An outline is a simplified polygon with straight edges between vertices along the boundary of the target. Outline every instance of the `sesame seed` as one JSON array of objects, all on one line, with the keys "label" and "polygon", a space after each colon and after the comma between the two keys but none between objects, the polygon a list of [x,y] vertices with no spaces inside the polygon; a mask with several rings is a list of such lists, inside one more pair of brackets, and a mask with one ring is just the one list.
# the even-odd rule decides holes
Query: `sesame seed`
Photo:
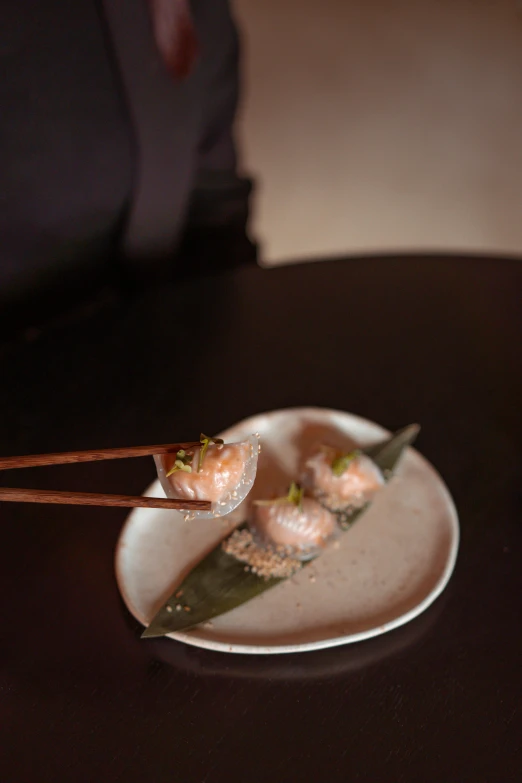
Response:
[{"label": "sesame seed", "polygon": [[179,604],[177,604],[176,607],[176,611],[180,611],[182,610],[182,606]]},{"label": "sesame seed", "polygon": [[170,605],[166,605],[166,607],[165,607],[167,612],[170,613],[173,611],[172,607]]},{"label": "sesame seed", "polygon": [[245,571],[251,570],[252,572],[265,579],[290,577],[300,569],[302,565],[300,561],[292,557],[286,552],[279,552],[273,549],[265,548],[258,545],[250,531],[246,529],[234,531],[223,543],[223,550],[245,564]]},{"label": "sesame seed", "polygon": [[190,612],[191,610],[192,609],[188,606],[184,606],[183,609],[184,607],[185,612]]}]

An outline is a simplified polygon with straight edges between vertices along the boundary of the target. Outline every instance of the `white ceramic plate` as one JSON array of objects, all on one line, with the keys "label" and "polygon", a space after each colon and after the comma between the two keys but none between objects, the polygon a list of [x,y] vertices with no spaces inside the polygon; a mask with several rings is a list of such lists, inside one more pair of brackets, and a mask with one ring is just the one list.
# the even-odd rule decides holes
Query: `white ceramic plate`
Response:
[{"label": "white ceramic plate", "polygon": [[[378,494],[372,505],[351,530],[341,536],[338,548],[331,548],[298,575],[206,625],[183,632],[169,634],[170,638],[203,648],[240,653],[288,653],[324,648],[354,642],[379,635],[406,623],[424,611],[444,589],[453,571],[458,550],[459,532],[457,514],[449,492],[432,466],[411,448],[404,455],[394,479]],[[226,520],[184,520],[179,512],[137,508],[130,514],[120,536],[116,554],[116,572],[119,589],[130,612],[145,626],[190,568],[245,516],[241,507]],[[311,448],[324,441],[336,446],[368,445],[382,440],[389,434],[378,425],[344,412],[314,408],[298,408],[271,412],[247,419],[219,435],[227,440],[237,440],[259,431],[262,445],[257,478],[249,500],[285,491]],[[145,494],[163,496],[159,482],[155,482]]]}]

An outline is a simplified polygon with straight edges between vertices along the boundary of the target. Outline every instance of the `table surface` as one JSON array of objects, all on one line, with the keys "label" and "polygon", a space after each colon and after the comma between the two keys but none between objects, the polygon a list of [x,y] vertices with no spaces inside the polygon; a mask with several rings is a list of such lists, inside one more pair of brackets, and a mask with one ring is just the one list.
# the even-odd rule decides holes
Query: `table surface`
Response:
[{"label": "table surface", "polygon": [[[212,783],[265,783],[270,780],[472,783],[521,780],[522,772],[522,263],[515,260],[437,258],[351,260],[268,270],[253,268],[143,293],[132,300],[113,302],[5,348],[0,356],[0,454],[17,454],[187,440],[200,431],[217,431],[249,414],[285,406],[318,405],[351,411],[393,429],[417,419],[424,426],[417,446],[444,476],[460,512],[462,539],[456,571],[445,592],[426,613],[407,626],[366,643],[313,653],[278,657],[230,656],[187,647],[169,640],[140,641],[138,625],[121,603],[113,571],[114,548],[126,514],[124,510],[4,504],[2,508],[0,671],[1,779],[6,781],[98,781]],[[151,459],[11,471],[0,475],[1,484],[90,491],[140,493],[155,476]]]}]

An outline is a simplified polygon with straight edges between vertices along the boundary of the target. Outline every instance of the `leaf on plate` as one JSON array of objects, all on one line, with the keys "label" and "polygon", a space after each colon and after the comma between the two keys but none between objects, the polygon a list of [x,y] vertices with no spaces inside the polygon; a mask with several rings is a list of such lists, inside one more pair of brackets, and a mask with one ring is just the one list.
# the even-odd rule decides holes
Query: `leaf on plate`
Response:
[{"label": "leaf on plate", "polygon": [[[142,638],[156,637],[183,630],[208,621],[248,601],[283,581],[283,578],[272,578],[267,580],[245,568],[245,564],[224,551],[221,542],[198,563],[163,605],[142,634]],[[375,463],[383,473],[386,480],[390,478],[404,450],[414,442],[419,430],[418,425],[412,425],[399,431],[386,441],[362,449]],[[359,512],[354,512],[349,527],[364,509]],[[302,567],[313,561],[303,562]]]}]

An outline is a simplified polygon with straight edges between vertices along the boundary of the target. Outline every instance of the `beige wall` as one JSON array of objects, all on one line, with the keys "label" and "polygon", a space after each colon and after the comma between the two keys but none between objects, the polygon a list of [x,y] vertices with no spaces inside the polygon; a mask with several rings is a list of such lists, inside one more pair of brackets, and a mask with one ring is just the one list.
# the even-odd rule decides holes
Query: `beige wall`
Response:
[{"label": "beige wall", "polygon": [[334,254],[412,250],[522,254],[522,2],[508,0],[235,0],[236,13],[244,34],[245,102],[239,125],[245,167],[259,179],[253,230],[262,241],[264,259],[268,263]]}]

